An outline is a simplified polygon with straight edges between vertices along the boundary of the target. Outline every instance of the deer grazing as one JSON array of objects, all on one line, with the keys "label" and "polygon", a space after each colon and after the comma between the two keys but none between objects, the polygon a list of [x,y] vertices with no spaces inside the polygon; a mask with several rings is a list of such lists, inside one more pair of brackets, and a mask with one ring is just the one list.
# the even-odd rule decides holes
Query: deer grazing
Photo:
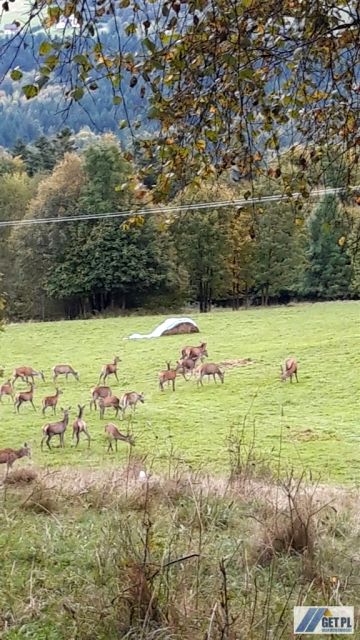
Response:
[{"label": "deer grazing", "polygon": [[12,384],[11,379],[8,379],[7,382],[3,383],[0,387],[0,402],[2,402],[2,396],[10,396],[13,401],[14,397],[14,392]]},{"label": "deer grazing", "polygon": [[197,358],[196,360],[191,358],[182,358],[177,361],[176,371],[181,374],[184,378],[186,380],[190,379],[186,377],[185,373],[190,373],[190,378],[192,375],[197,363]]},{"label": "deer grazing", "polygon": [[108,423],[105,427],[105,432],[107,436],[109,442],[107,451],[113,451],[112,441],[115,441],[115,449],[117,453],[117,442],[119,441],[128,442],[133,447],[135,443],[133,438],[130,434],[126,435],[122,434],[118,429],[114,423]]},{"label": "deer grazing", "polygon": [[132,408],[133,412],[135,411],[138,402],[144,403],[145,399],[143,393],[131,392],[127,392],[121,397],[120,402],[120,406],[124,415],[127,408]]},{"label": "deer grazing", "polygon": [[76,447],[78,446],[81,433],[84,433],[88,441],[88,448],[90,448],[90,436],[88,431],[86,422],[83,419],[83,413],[86,405],[78,405],[79,412],[77,417],[73,423],[73,439],[76,438]]},{"label": "deer grazing", "polygon": [[201,359],[204,357],[208,357],[207,347],[207,343],[201,343],[200,345],[196,347],[190,346],[184,347],[181,352],[182,357],[183,359],[188,358],[190,358],[196,360]]},{"label": "deer grazing", "polygon": [[118,380],[117,371],[117,366],[119,362],[121,362],[120,358],[117,356],[115,356],[113,362],[109,364],[104,365],[101,370],[99,380],[99,384],[102,380],[105,383],[108,376],[113,375],[114,375],[117,381],[120,381]]},{"label": "deer grazing", "polygon": [[44,440],[46,440],[46,444],[51,451],[50,442],[51,438],[58,435],[60,440],[60,447],[64,448],[64,436],[69,420],[69,414],[71,407],[65,409],[60,409],[63,413],[63,419],[57,422],[52,423],[48,423],[42,428],[43,433],[43,437],[41,441],[41,450],[43,450],[43,446]]},{"label": "deer grazing", "polygon": [[100,413],[101,420],[104,416],[105,410],[112,407],[115,409],[115,417],[117,417],[120,409],[120,400],[118,397],[114,396],[111,395],[104,398],[100,398],[98,402]]},{"label": "deer grazing", "polygon": [[28,383],[30,378],[33,384],[34,382],[34,378],[37,377],[41,378],[44,383],[45,379],[43,371],[37,371],[30,367],[22,366],[24,367],[19,367],[14,370],[12,378],[13,384],[19,378]]},{"label": "deer grazing", "polygon": [[112,395],[112,392],[110,387],[106,386],[95,386],[91,391],[92,401],[91,399],[90,406],[90,411],[92,408],[93,404],[96,410],[97,406],[96,402],[101,398],[105,398]]},{"label": "deer grazing", "polygon": [[283,366],[280,367],[281,371],[281,380],[284,381],[288,378],[290,378],[290,382],[292,383],[292,378],[295,374],[296,382],[298,382],[298,378],[297,373],[298,368],[297,361],[295,357],[291,357],[286,360]]},{"label": "deer grazing", "polygon": [[175,381],[177,374],[177,370],[175,369],[171,369],[171,365],[169,361],[167,364],[167,369],[160,372],[158,377],[159,381],[159,386],[161,391],[164,391],[164,383],[167,382],[168,384],[172,383],[172,390],[175,391]]},{"label": "deer grazing", "polygon": [[52,368],[53,376],[53,380],[55,384],[56,381],[58,376],[61,375],[65,375],[66,379],[66,381],[68,380],[68,376],[71,375],[78,381],[79,381],[79,373],[73,369],[74,368],[69,365],[65,365],[61,364],[62,365],[57,365]]},{"label": "deer grazing", "polygon": [[198,376],[198,384],[200,383],[203,387],[203,383],[202,381],[204,376],[208,376],[208,381],[210,381],[210,376],[214,377],[213,378],[215,383],[217,382],[216,377],[217,375],[223,384],[224,382],[224,373],[220,370],[219,366],[213,363],[209,363],[205,364],[201,364],[197,370]]},{"label": "deer grazing", "polygon": [[6,470],[5,479],[7,476],[9,471],[16,460],[26,456],[31,458],[31,451],[29,446],[25,442],[22,448],[18,449],[14,449],[10,448],[0,449],[0,464],[6,464]]},{"label": "deer grazing", "polygon": [[35,406],[33,402],[34,390],[34,383],[30,383],[30,389],[27,390],[16,394],[15,399],[14,405],[17,412],[19,413],[20,406],[24,403],[26,402],[30,402],[35,412],[36,410]]},{"label": "deer grazing", "polygon": [[55,393],[54,395],[45,397],[42,402],[42,414],[45,415],[45,412],[47,408],[51,407],[54,415],[55,413],[56,415],[56,408],[60,395],[64,392],[58,388],[56,388]]}]

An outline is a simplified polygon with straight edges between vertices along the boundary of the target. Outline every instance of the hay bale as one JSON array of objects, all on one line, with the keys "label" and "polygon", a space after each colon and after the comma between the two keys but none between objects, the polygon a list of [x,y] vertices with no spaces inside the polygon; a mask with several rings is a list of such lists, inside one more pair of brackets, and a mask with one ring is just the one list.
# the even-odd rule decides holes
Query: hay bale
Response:
[{"label": "hay bale", "polygon": [[199,333],[199,331],[198,327],[190,323],[184,322],[177,325],[177,326],[163,332],[162,336],[177,335],[182,334]]}]

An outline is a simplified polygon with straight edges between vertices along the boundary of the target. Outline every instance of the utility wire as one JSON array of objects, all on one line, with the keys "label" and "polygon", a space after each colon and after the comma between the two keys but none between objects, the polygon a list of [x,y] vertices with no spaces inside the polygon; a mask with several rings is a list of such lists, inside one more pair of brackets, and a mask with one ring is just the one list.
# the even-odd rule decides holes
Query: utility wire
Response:
[{"label": "utility wire", "polygon": [[[227,200],[212,202],[206,202],[183,204],[154,208],[123,210],[123,211],[103,213],[91,213],[77,214],[73,216],[65,216],[54,218],[39,218],[11,220],[0,221],[0,227],[8,227],[27,226],[73,222],[108,219],[115,218],[125,218],[135,216],[145,216],[157,214],[173,214],[173,213],[230,207],[241,207],[258,204],[264,204],[282,201],[288,201],[292,199],[299,199],[303,196],[297,192],[287,195],[274,195],[255,198]],[[360,185],[337,188],[329,188],[314,190],[310,192],[308,197],[315,198],[331,194],[338,194],[348,190],[353,191],[360,191]]]}]

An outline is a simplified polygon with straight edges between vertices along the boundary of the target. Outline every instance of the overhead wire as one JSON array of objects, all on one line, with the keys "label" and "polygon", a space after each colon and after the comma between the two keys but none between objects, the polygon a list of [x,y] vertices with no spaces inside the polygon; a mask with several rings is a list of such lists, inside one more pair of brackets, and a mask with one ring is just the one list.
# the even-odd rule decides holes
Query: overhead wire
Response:
[{"label": "overhead wire", "polygon": [[[0,221],[0,228],[7,227],[27,226],[73,222],[84,222],[92,220],[99,220],[161,214],[171,214],[192,211],[204,210],[231,207],[245,207],[250,205],[265,204],[276,202],[287,201],[294,199],[302,199],[302,193],[294,192],[290,194],[278,194],[266,196],[207,202],[196,202],[184,204],[165,206],[161,206],[153,208],[131,209],[120,211],[100,213],[81,213],[73,215],[61,216],[53,218],[46,217],[40,218],[27,218],[12,220],[6,220]],[[334,195],[348,191],[360,191],[360,185],[346,187],[317,189],[312,191],[308,194],[308,198],[317,198],[326,195]]]}]

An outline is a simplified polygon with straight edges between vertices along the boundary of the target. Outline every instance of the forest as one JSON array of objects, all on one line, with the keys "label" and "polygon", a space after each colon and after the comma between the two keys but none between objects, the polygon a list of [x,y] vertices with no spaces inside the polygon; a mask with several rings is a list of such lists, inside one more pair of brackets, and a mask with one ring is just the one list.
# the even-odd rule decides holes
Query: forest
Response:
[{"label": "forest", "polygon": [[[234,200],[244,193],[244,183],[239,187],[227,173],[221,179],[207,178],[195,186],[179,184],[168,204],[185,207],[181,212],[135,215],[140,206],[144,211],[144,191],[151,195],[151,183],[146,187],[133,179],[142,161],[141,156],[130,158],[113,134],[98,136],[84,130],[76,135],[69,129],[64,129],[55,136],[38,138],[32,146],[18,141],[11,153],[3,149],[0,158],[0,222],[47,218],[46,224],[4,226],[0,228],[0,269],[8,319],[17,320],[87,317],[100,313],[126,312],[140,308],[149,311],[179,309],[189,304],[197,304],[201,312],[209,311],[215,305],[237,308],[252,305],[264,305],[301,300],[326,300],[358,298],[360,290],[360,212],[354,194],[345,190],[340,196],[329,193],[314,200],[292,200],[237,207],[186,209],[186,205]],[[326,177],[323,186],[337,187],[346,182],[347,167],[335,165],[325,153],[322,174]],[[131,209],[135,214],[124,218],[112,218],[56,223],[51,220],[83,214],[103,214]],[[255,184],[257,196],[276,193],[271,166],[268,177],[259,178]],[[295,162],[283,152],[282,164]],[[317,180],[312,167],[311,181]]]}]

